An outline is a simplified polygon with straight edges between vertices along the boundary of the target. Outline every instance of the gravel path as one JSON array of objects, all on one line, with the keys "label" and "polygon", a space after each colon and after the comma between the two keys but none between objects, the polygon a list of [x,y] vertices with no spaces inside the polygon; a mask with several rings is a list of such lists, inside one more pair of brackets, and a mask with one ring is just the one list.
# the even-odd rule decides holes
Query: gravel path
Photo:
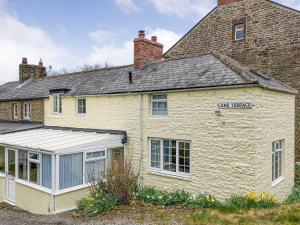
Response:
[{"label": "gravel path", "polygon": [[46,216],[42,215],[36,215],[11,207],[0,207],[0,224],[3,225],[93,225],[133,225],[138,224],[125,218],[121,218],[111,219],[100,218],[96,220],[86,221],[80,218],[74,218],[74,214],[72,212],[55,215]]}]

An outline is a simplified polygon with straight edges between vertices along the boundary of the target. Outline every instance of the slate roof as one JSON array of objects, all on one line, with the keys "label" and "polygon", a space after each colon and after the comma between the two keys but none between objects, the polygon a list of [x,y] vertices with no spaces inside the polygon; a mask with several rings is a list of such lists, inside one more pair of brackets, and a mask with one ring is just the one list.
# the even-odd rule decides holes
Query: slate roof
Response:
[{"label": "slate roof", "polygon": [[0,134],[10,133],[20,131],[29,130],[43,127],[43,124],[39,123],[25,122],[14,122],[4,121],[0,121]]},{"label": "slate roof", "polygon": [[[162,61],[150,63],[143,68],[138,70],[134,70],[132,65],[112,68],[102,69],[48,77],[43,79],[33,79],[21,85],[17,82],[11,82],[0,87],[0,100],[29,99],[45,98],[49,96],[49,90],[56,89],[71,89],[65,94],[70,96],[91,95],[97,95],[123,93],[150,92],[161,91],[184,89],[203,88],[212,88],[228,86],[256,86],[291,93],[297,93],[297,91],[270,78],[258,73],[252,71],[248,68],[242,66],[232,59],[228,57],[215,53],[212,54],[189,58]],[[132,71],[133,83],[129,85],[129,71]]]}]

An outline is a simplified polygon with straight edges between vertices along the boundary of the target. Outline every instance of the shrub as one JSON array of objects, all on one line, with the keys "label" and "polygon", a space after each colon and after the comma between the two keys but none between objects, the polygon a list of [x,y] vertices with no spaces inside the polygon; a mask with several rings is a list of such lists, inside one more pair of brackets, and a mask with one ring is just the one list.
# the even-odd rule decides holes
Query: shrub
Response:
[{"label": "shrub", "polygon": [[106,180],[107,186],[107,190],[114,196],[118,199],[118,203],[123,204],[128,204],[130,199],[132,198],[138,189],[138,175],[135,174],[131,164],[130,161],[125,161],[123,157],[121,156],[113,160],[111,168],[107,171]]},{"label": "shrub", "polygon": [[95,196],[102,192],[109,193],[113,196],[117,198],[119,204],[128,204],[129,201],[133,196],[136,192],[138,188],[138,175],[135,175],[130,162],[124,160],[123,155],[113,160],[111,164],[111,168],[107,170],[107,172],[105,176],[97,174],[92,173],[88,174],[88,178],[90,185],[90,190],[91,196]]},{"label": "shrub", "polygon": [[300,202],[300,187],[298,186],[299,187],[295,187],[293,190],[293,191],[288,197],[285,202],[289,204],[296,203],[296,202]]},{"label": "shrub", "polygon": [[183,190],[179,190],[174,192],[170,192],[154,189],[156,188],[150,187],[145,187],[140,189],[136,195],[138,199],[142,201],[147,204],[150,204],[164,206],[178,205],[187,203],[192,197],[192,193]]},{"label": "shrub", "polygon": [[114,209],[115,208],[117,203],[117,199],[112,195],[108,193],[103,192],[97,196],[92,196],[85,198],[82,199],[77,202],[77,208],[82,211],[85,217],[87,218],[91,218],[100,215],[102,215],[110,210]]},{"label": "shrub", "polygon": [[143,187],[145,188],[141,188],[137,194],[138,199],[142,201],[147,204],[150,204],[164,206],[181,205],[185,207],[194,208],[213,208],[220,204],[216,199],[215,197],[209,194],[200,194],[195,197],[189,192],[182,190],[178,190],[173,192],[169,192],[155,189],[156,188],[150,187]]},{"label": "shrub", "polygon": [[278,204],[277,200],[275,196],[265,192],[257,192],[259,193],[253,192],[248,192],[243,196],[237,195],[233,195],[222,204],[218,207],[223,211],[227,211],[232,212],[243,211],[252,209],[265,208],[271,208],[277,206]]},{"label": "shrub", "polygon": [[191,199],[185,206],[195,208],[214,208],[220,205],[220,203],[213,195],[209,194],[198,194],[196,197]]}]

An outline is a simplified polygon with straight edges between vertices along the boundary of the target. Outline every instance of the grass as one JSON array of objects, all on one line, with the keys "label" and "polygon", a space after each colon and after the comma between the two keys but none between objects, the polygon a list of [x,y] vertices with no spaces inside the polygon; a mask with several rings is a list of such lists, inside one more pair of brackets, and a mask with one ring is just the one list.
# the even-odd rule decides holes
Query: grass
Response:
[{"label": "grass", "polygon": [[235,213],[225,212],[214,209],[207,209],[197,210],[189,209],[177,206],[167,207],[163,207],[147,205],[141,205],[138,203],[134,203],[129,206],[119,206],[114,210],[100,218],[112,221],[119,219],[126,218],[132,221],[141,224],[171,224],[202,225],[224,225],[228,224],[247,225],[293,225],[300,224],[300,203],[287,205],[283,205],[270,209],[253,209],[246,212]]}]

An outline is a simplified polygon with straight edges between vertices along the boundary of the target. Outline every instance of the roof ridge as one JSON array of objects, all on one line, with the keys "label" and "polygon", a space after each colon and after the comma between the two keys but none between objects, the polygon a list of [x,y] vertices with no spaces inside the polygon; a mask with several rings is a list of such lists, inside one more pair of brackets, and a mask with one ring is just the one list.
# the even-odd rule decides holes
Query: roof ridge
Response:
[{"label": "roof ridge", "polygon": [[250,72],[250,69],[247,67],[243,65],[236,60],[232,58],[222,54],[220,52],[216,51],[212,51],[212,53],[211,54],[235,72],[243,79],[248,82],[254,83],[258,81],[257,80]]},{"label": "roof ridge", "polygon": [[115,66],[111,67],[107,67],[95,69],[80,71],[73,72],[69,73],[59,74],[47,76],[46,78],[43,79],[58,77],[63,76],[65,76],[78,75],[88,73],[100,71],[107,71],[111,70],[124,68],[133,66],[133,64],[127,64],[129,65]]}]

